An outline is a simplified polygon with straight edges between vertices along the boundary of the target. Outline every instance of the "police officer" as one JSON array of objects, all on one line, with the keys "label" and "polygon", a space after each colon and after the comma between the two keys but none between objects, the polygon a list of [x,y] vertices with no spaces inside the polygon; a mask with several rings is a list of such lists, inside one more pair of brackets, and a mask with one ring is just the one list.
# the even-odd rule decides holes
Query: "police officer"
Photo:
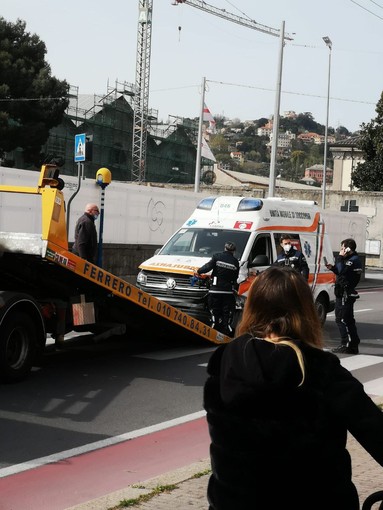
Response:
[{"label": "police officer", "polygon": [[336,274],[335,291],[336,300],[335,307],[335,318],[341,337],[341,344],[332,351],[336,353],[359,354],[358,348],[360,341],[357,330],[354,315],[354,304],[359,295],[355,288],[360,280],[362,269],[361,261],[356,251],[356,244],[354,239],[350,238],[341,241],[341,248],[335,264],[326,264],[327,268]]},{"label": "police officer", "polygon": [[214,254],[211,259],[207,263],[197,270],[198,275],[207,273],[212,271],[211,278],[211,283],[208,298],[208,302],[212,315],[213,327],[228,336],[233,336],[233,330],[231,326],[231,322],[235,311],[235,298],[234,291],[237,285],[237,280],[239,273],[239,261],[234,255],[237,246],[232,242],[226,242],[223,252]]},{"label": "police officer", "polygon": [[282,234],[280,238],[280,244],[282,248],[282,252],[278,255],[277,259],[273,265],[287,265],[292,267],[298,271],[308,281],[309,273],[309,268],[306,259],[301,251],[297,250],[292,244],[291,237],[287,234]]}]

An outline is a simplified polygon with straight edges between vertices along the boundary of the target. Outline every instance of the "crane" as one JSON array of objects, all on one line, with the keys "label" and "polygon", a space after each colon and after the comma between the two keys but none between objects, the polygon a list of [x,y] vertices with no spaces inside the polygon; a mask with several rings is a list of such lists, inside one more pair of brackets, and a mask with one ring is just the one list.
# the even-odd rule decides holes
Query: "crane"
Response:
[{"label": "crane", "polygon": [[[151,44],[151,35],[153,4],[153,0],[139,0],[138,36],[137,41],[136,75],[134,103],[134,123],[132,161],[132,180],[140,182],[145,181],[146,169],[146,160],[147,138],[149,107],[148,109]],[[279,30],[260,24],[255,21],[248,18],[241,17],[211,5],[201,0],[173,0],[172,5],[185,4],[199,9],[203,11],[239,25],[277,37],[283,36],[283,40],[292,40],[292,37]]]},{"label": "crane", "polygon": [[[229,21],[239,24],[248,28],[256,30],[276,37],[280,37],[280,31],[276,29],[258,23],[248,18],[244,18],[226,11],[225,9],[220,9],[214,6],[208,4],[202,0],[174,0],[172,5],[176,5],[183,4],[192,6],[196,8],[214,15]],[[285,39],[291,39],[289,36],[285,35]]]}]

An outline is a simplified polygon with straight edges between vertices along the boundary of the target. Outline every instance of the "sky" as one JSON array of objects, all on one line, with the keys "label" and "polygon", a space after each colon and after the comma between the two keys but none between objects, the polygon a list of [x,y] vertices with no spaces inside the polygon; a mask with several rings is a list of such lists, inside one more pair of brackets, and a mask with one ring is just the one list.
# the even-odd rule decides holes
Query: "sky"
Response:
[{"label": "sky", "polygon": [[[285,43],[282,52],[279,38],[234,23],[188,5],[173,5],[174,0],[153,0],[149,108],[157,110],[159,120],[167,122],[170,116],[198,118],[201,107],[202,80],[206,78],[205,102],[213,115],[222,115],[230,119],[251,120],[272,116],[276,108],[280,78],[280,115],[287,111],[310,112],[318,123],[326,124],[329,75],[330,85],[328,125],[335,128],[342,126],[353,132],[376,116],[375,108],[383,89],[383,0],[322,0],[318,2],[303,0],[209,0],[207,4],[279,31],[284,27],[285,34],[294,39]],[[64,0],[1,0],[0,16],[13,23],[18,18],[26,21],[26,31],[38,34],[47,46],[46,59],[51,67],[52,75],[77,87],[80,94],[104,94],[118,82],[135,83],[139,0],[115,0],[110,3],[99,0]],[[323,41],[325,35],[332,41],[331,60],[329,49]],[[281,74],[279,63],[282,56]]]}]

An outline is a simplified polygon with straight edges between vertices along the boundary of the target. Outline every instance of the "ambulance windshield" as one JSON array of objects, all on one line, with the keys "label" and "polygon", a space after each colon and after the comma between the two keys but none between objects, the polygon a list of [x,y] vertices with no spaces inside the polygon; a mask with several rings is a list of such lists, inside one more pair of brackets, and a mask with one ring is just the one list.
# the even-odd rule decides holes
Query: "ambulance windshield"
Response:
[{"label": "ambulance windshield", "polygon": [[250,235],[250,231],[215,229],[182,228],[166,243],[159,253],[161,255],[182,255],[189,256],[210,257],[215,253],[224,251],[225,242],[233,242],[236,246],[235,258],[241,259],[245,247]]}]

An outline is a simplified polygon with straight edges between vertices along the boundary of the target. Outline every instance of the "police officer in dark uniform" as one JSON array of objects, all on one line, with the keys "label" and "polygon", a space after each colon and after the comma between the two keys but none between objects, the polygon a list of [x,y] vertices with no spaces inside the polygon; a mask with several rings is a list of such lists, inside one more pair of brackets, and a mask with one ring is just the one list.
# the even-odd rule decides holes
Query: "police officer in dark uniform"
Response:
[{"label": "police officer in dark uniform", "polygon": [[297,250],[292,244],[291,237],[287,234],[282,234],[280,238],[280,244],[283,251],[278,255],[277,259],[273,265],[287,265],[292,267],[300,273],[307,281],[309,276],[309,268],[306,259],[301,251]]},{"label": "police officer in dark uniform", "polygon": [[228,336],[233,336],[234,332],[231,326],[231,322],[235,311],[235,297],[234,292],[237,285],[237,280],[239,273],[239,261],[234,255],[237,246],[232,242],[225,243],[225,251],[213,255],[211,259],[207,263],[197,270],[198,275],[204,274],[212,271],[211,278],[211,283],[209,291],[208,302],[212,315],[213,327]]},{"label": "police officer in dark uniform", "polygon": [[335,310],[335,318],[341,337],[341,344],[332,351],[336,353],[359,354],[358,348],[360,341],[357,330],[354,315],[354,304],[359,295],[355,288],[360,280],[362,269],[361,261],[356,251],[356,244],[354,239],[350,238],[341,241],[341,248],[335,264],[326,264],[326,267],[336,274],[336,279],[334,292],[336,297]]}]

